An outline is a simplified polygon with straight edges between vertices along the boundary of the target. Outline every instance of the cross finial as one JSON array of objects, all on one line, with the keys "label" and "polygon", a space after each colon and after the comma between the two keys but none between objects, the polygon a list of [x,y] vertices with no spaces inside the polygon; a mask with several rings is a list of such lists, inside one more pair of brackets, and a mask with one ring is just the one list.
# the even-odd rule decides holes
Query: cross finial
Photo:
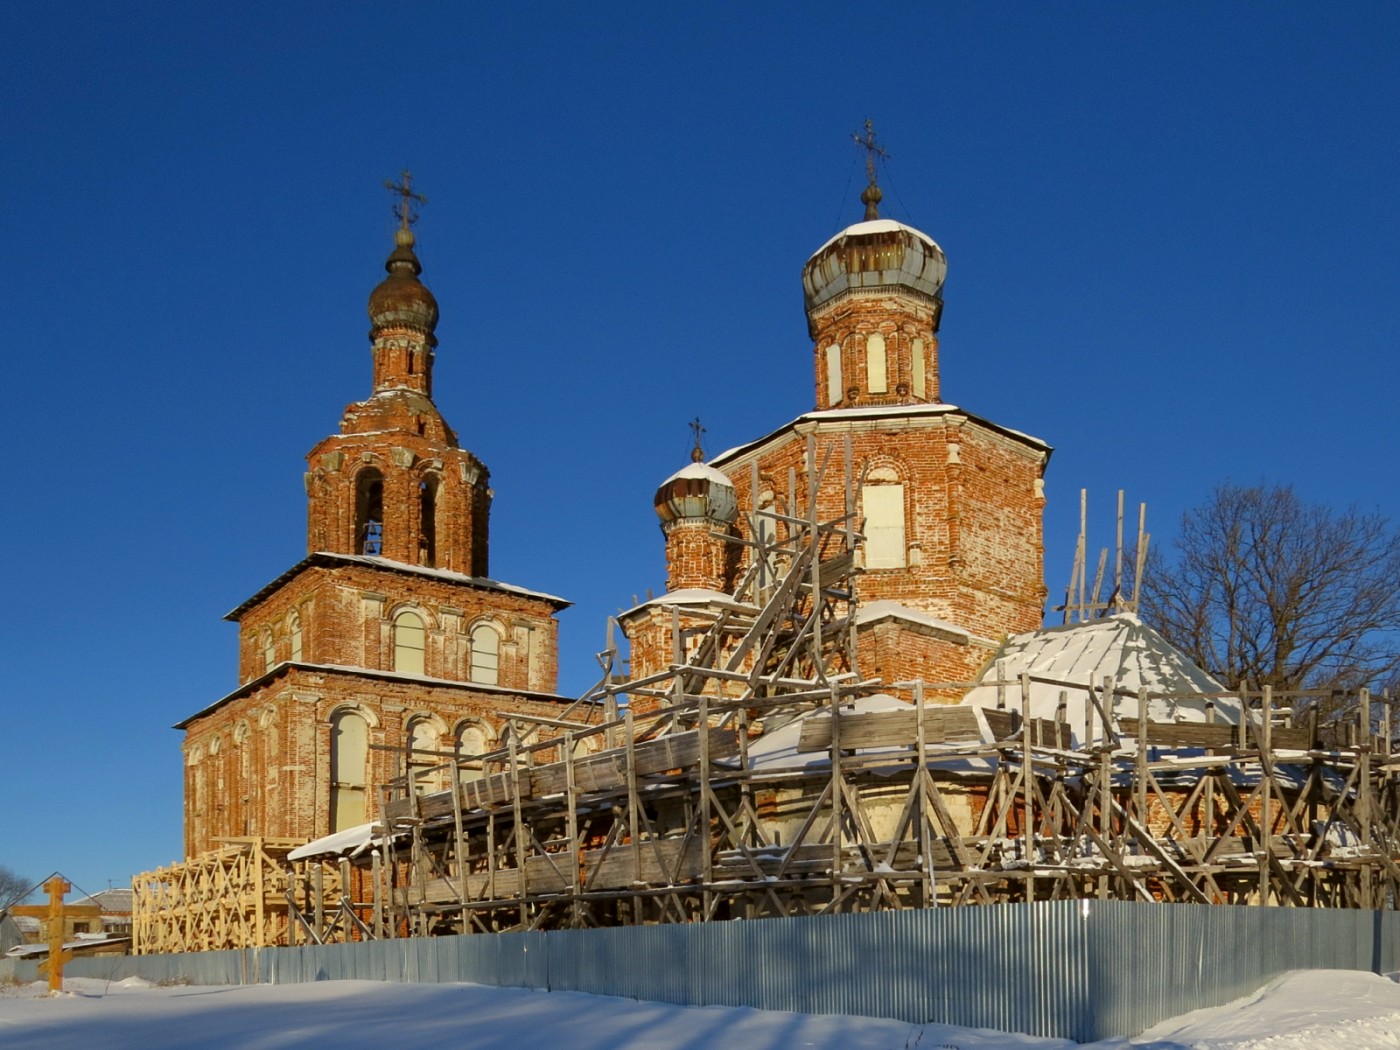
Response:
[{"label": "cross finial", "polygon": [[698,416],[688,425],[692,431],[694,444],[691,454],[692,461],[697,463],[703,462],[704,456],[702,445],[702,436],[706,431],[701,422]]},{"label": "cross finial", "polygon": [[885,161],[889,159],[889,152],[876,142],[872,121],[868,117],[864,122],[864,136],[859,132],[853,133],[852,138],[858,147],[866,151],[866,168],[868,185],[861,195],[862,202],[866,204],[866,221],[878,219],[878,205],[883,195],[877,184],[876,173],[876,156]]},{"label": "cross finial", "polygon": [[393,205],[393,211],[400,221],[400,229],[406,231],[418,220],[418,214],[413,208],[413,201],[421,205],[428,203],[428,198],[411,190],[412,174],[406,168],[401,174],[401,182],[396,184],[393,180],[385,180],[384,187],[401,199]]}]

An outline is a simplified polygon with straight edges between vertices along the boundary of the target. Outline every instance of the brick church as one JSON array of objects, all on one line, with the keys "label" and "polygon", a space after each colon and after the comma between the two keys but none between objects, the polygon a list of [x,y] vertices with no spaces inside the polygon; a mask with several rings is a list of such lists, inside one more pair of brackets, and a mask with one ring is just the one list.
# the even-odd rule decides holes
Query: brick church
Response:
[{"label": "brick church", "polygon": [[[308,555],[226,615],[239,626],[239,686],[176,726],[185,731],[185,849],[193,857],[233,835],[309,840],[362,823],[376,813],[375,791],[418,754],[474,755],[503,745],[502,710],[548,717],[569,701],[556,695],[558,598],[489,579],[489,471],[461,446],[431,398],[438,305],[421,278],[408,211],[413,196],[405,178],[399,228],[385,278],[370,294],[372,388],[368,399],[347,406],[338,429],[308,453]],[[664,482],[657,494],[668,568],[667,593],[620,615],[634,679],[664,668],[673,660],[673,607],[702,619],[728,601],[752,551],[752,530],[808,510],[807,448],[841,449],[848,469],[824,472],[815,494],[819,517],[831,520],[851,512],[861,531],[856,650],[861,676],[951,682],[971,681],[1005,635],[1039,628],[1046,594],[1043,578],[1042,477],[1051,449],[1040,441],[940,401],[938,337],[947,260],[939,246],[920,230],[879,216],[880,191],[871,166],[864,220],[836,234],[807,261],[802,275],[815,378],[814,410],[705,464],[701,455]]]},{"label": "brick church", "polygon": [[566,701],[557,695],[557,614],[566,600],[489,579],[489,471],[463,447],[431,399],[439,305],[423,282],[409,224],[411,192],[405,178],[400,223],[384,280],[369,295],[372,387],[369,397],[346,407],[338,432],[325,438],[307,454],[308,554],[226,615],[239,626],[239,686],[175,727],[185,731],[185,851],[190,857],[216,847],[222,837],[245,836],[307,840],[363,823],[376,811],[375,789],[401,770],[407,746],[417,752],[408,761],[428,768],[442,761],[426,753],[478,755],[501,743],[502,709],[549,717]]},{"label": "brick church", "polygon": [[[940,401],[938,337],[947,259],[925,232],[879,216],[881,193],[870,165],[864,220],[837,233],[806,262],[802,277],[814,368],[814,410],[705,464],[696,459],[663,483],[654,500],[666,539],[667,593],[621,615],[620,622],[632,645],[631,671],[635,678],[662,669],[673,659],[672,607],[690,610],[681,626],[713,622],[749,564],[734,551],[752,551],[753,528],[782,529],[783,516],[807,516],[810,499],[805,450],[812,440],[818,463],[849,460],[848,470],[827,469],[815,493],[818,519],[830,521],[851,513],[862,534],[861,572],[856,578],[856,657],[862,677],[947,683],[970,682],[1006,635],[1039,629],[1046,595],[1043,577],[1043,473],[1051,451],[1047,444]],[[952,699],[961,689],[933,690]]]}]

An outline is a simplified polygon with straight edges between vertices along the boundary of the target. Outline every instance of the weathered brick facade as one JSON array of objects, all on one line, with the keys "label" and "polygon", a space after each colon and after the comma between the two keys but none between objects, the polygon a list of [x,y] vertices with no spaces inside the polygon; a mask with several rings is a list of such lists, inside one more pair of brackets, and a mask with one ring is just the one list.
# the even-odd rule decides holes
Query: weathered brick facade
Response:
[{"label": "weathered brick facade", "polygon": [[309,839],[375,816],[379,786],[408,768],[431,780],[432,751],[475,754],[500,743],[505,712],[546,715],[557,712],[558,612],[567,601],[487,579],[490,493],[487,469],[458,440],[431,400],[437,303],[421,281],[411,233],[403,229],[386,266],[389,276],[370,295],[373,393],[346,408],[339,432],[320,442],[308,455],[308,556],[228,614],[239,626],[239,688],[177,726],[185,731],[185,849],[190,857],[215,847],[225,835]]},{"label": "weathered brick facade", "polygon": [[[414,723],[424,722],[429,731],[416,737],[415,744],[450,753],[465,729],[490,748],[502,742],[501,710],[549,716],[558,712],[558,697],[496,687],[419,680],[349,668],[283,663],[186,721],[184,846],[189,857],[220,846],[219,837],[248,835],[309,840],[332,832],[332,755],[335,718],[345,711],[360,715],[368,726],[364,797],[366,818],[377,814],[376,788],[402,772],[405,762],[403,750]],[[432,760],[419,755],[415,764],[426,769]]]},{"label": "weathered brick facade", "polygon": [[[537,692],[553,692],[557,683],[557,622],[551,614],[565,602],[487,581],[378,559],[317,553],[311,555],[227,616],[240,624],[239,682],[247,683],[283,661],[344,665],[380,671],[395,671],[395,621],[399,613],[410,609],[424,621],[423,676],[462,682],[471,681],[471,635],[483,623],[499,637],[498,682]],[[302,631],[300,654],[293,655],[293,613]],[[272,635],[271,659],[265,642]]]}]

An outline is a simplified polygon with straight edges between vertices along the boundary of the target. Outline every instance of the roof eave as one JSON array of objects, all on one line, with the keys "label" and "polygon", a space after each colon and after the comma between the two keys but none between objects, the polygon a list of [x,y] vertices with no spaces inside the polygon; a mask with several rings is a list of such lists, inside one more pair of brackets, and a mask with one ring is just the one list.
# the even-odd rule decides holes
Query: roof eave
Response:
[{"label": "roof eave", "polygon": [[789,434],[805,424],[835,423],[859,420],[896,419],[958,415],[1013,440],[1041,451],[1047,463],[1054,449],[1044,440],[996,423],[954,405],[938,403],[903,406],[881,406],[882,411],[861,412],[857,410],[827,409],[805,413],[763,436],[720,453],[708,462],[712,467],[721,468]]},{"label": "roof eave", "polygon": [[408,675],[398,672],[331,664],[320,664],[283,661],[263,674],[251,679],[211,704],[173,725],[173,729],[186,730],[195,722],[214,713],[225,705],[251,693],[294,670],[382,680],[403,681],[408,680],[426,685],[512,696],[548,703],[566,704],[575,702],[576,698],[533,690],[415,675]]},{"label": "roof eave", "polygon": [[572,602],[556,596],[503,584],[498,581],[441,570],[429,569],[385,559],[336,554],[332,552],[313,552],[265,585],[249,598],[223,616],[224,621],[239,622],[241,617],[310,566],[329,567],[351,565],[403,575],[429,576],[449,583],[542,601],[552,606],[556,612],[571,606]]}]

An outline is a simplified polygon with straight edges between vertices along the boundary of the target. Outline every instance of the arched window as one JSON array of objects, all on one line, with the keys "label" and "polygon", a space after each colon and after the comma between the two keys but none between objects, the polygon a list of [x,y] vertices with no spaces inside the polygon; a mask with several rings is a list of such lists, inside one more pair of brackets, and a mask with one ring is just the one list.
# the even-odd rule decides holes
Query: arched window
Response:
[{"label": "arched window", "polygon": [[335,832],[363,824],[366,820],[368,729],[365,719],[355,712],[345,711],[337,714],[332,720],[331,733],[330,779],[331,783],[330,804],[330,831]]},{"label": "arched window", "polygon": [[301,620],[299,614],[294,611],[288,615],[287,625],[290,648],[290,660],[295,661],[301,661],[303,654],[303,638]]},{"label": "arched window", "polygon": [[777,567],[774,553],[768,547],[777,540],[778,534],[776,517],[771,516],[777,509],[775,494],[771,487],[763,487],[757,497],[754,519],[755,539],[757,545],[754,550],[754,558],[758,561],[759,577],[757,582],[761,593],[766,594],[777,577]]},{"label": "arched window", "polygon": [[927,399],[925,345],[922,338],[915,338],[912,344],[912,386],[914,396],[921,399]]},{"label": "arched window", "polygon": [[842,383],[841,349],[838,344],[831,344],[825,350],[825,361],[828,405],[834,405],[840,402],[843,396]]},{"label": "arched window", "polygon": [[382,553],[384,515],[383,510],[383,476],[376,468],[367,468],[358,475],[356,481],[356,519],[355,552],[368,555],[378,555]]},{"label": "arched window", "polygon": [[409,724],[407,736],[409,749],[408,766],[414,788],[423,794],[444,790],[443,774],[446,770],[438,769],[446,760],[432,753],[440,750],[440,733],[429,718],[416,718]]},{"label": "arched window", "polygon": [[481,779],[484,774],[484,765],[479,757],[490,749],[488,734],[482,726],[476,723],[467,722],[459,726],[455,736],[455,749],[459,764],[459,778],[464,781]]},{"label": "arched window", "polygon": [[469,677],[471,681],[486,684],[497,684],[499,679],[499,663],[500,637],[494,628],[487,624],[479,624],[471,631],[471,660]]},{"label": "arched window", "polygon": [[393,669],[404,673],[425,674],[425,630],[422,618],[412,611],[401,612],[395,619],[393,630],[394,652]]},{"label": "arched window", "polygon": [[276,662],[275,655],[275,644],[273,634],[270,628],[264,630],[262,638],[262,645],[264,661],[264,671],[270,671]]},{"label": "arched window", "polygon": [[187,812],[192,814],[198,825],[203,825],[207,811],[207,773],[203,765],[204,749],[201,744],[190,751],[186,759],[192,771],[187,782],[191,784],[191,798],[187,799]]},{"label": "arched window", "polygon": [[867,370],[867,383],[869,393],[874,394],[886,393],[888,389],[886,347],[884,336],[878,333],[872,333],[867,337],[866,344]]},{"label": "arched window", "polygon": [[427,475],[420,484],[419,564],[430,567],[436,566],[436,521],[439,480],[435,475]]},{"label": "arched window", "polygon": [[572,755],[575,760],[585,759],[595,752],[598,746],[599,736],[591,736],[574,739],[572,750]]},{"label": "arched window", "polygon": [[250,729],[247,722],[241,721],[234,726],[233,741],[236,749],[238,770],[236,789],[233,793],[236,813],[242,814],[238,824],[241,828],[241,834],[248,835],[250,824],[250,802],[253,789],[251,773],[251,746],[249,742]]},{"label": "arched window", "polygon": [[862,488],[862,507],[864,518],[865,552],[865,569],[903,568],[906,563],[904,486],[893,469],[879,468],[869,473]]}]

